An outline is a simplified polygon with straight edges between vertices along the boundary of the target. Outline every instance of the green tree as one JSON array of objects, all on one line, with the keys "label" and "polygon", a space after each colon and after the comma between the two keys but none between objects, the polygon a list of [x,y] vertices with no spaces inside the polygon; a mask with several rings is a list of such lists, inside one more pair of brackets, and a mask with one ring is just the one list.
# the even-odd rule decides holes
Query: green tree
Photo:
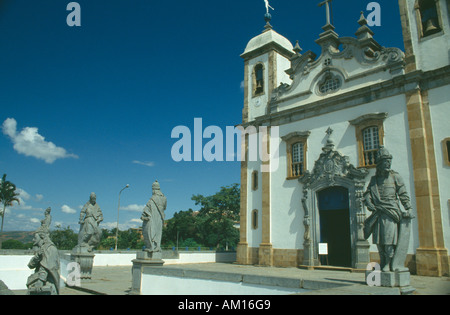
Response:
[{"label": "green tree", "polygon": [[2,248],[5,249],[24,249],[24,244],[18,240],[8,239],[9,240],[5,240],[2,244]]},{"label": "green tree", "polygon": [[120,231],[119,229],[118,238],[118,248],[121,249],[137,249],[137,245],[140,239],[140,234],[136,231],[138,230],[132,229],[131,228],[125,231]]},{"label": "green tree", "polygon": [[236,246],[239,241],[239,230],[234,227],[239,222],[240,208],[240,189],[239,184],[234,184],[230,186],[221,187],[220,191],[212,196],[194,195],[192,198],[196,205],[201,205],[201,209],[197,218],[196,224],[200,237],[200,243],[209,246],[214,246],[218,249],[227,245],[232,247]]},{"label": "green tree", "polygon": [[169,219],[163,231],[163,237],[162,242],[165,246],[176,245],[178,241],[179,247],[186,239],[192,239],[199,240],[199,235],[196,222],[197,221],[196,217],[197,213],[190,209],[187,211],[181,211],[174,214],[173,218]]},{"label": "green tree", "polygon": [[102,238],[100,243],[99,245],[99,249],[103,249],[108,250],[115,247],[115,237],[110,237],[112,238],[105,237],[107,238]]},{"label": "green tree", "polygon": [[[4,222],[4,218],[6,210],[6,207],[12,206],[14,201],[15,202],[20,203],[19,198],[18,200],[19,193],[16,192],[16,186],[11,182],[6,180],[6,174],[4,174],[0,183],[0,200],[3,206],[3,208],[0,212],[0,213],[2,220],[1,226],[0,233],[3,233]],[[0,238],[0,250],[2,247],[2,242]]]},{"label": "green tree", "polygon": [[59,250],[72,250],[78,243],[78,234],[75,233],[69,226],[65,228],[64,229],[59,226],[57,226],[56,230],[52,230],[50,233],[50,237],[52,241]]}]

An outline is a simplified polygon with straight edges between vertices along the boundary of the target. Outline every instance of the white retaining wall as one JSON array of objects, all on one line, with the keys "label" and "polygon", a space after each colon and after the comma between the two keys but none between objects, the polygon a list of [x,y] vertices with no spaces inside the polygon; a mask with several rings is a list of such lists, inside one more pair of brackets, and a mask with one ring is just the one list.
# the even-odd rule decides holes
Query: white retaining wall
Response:
[{"label": "white retaining wall", "polygon": [[[31,255],[0,255],[0,279],[7,285],[10,290],[26,290],[26,284],[28,277],[34,272],[27,267],[30,260],[33,256]],[[166,265],[181,264],[203,263],[226,262],[232,262],[236,261],[236,253],[232,252],[217,253],[215,252],[179,252],[179,258],[175,259],[163,259]],[[132,266],[132,260],[136,258],[136,252],[128,253],[96,253],[94,259],[94,273],[95,267],[118,266]],[[68,253],[67,260],[61,258],[61,276],[65,277],[67,274],[67,262],[71,259]],[[130,269],[130,280],[131,278],[131,267]]]}]

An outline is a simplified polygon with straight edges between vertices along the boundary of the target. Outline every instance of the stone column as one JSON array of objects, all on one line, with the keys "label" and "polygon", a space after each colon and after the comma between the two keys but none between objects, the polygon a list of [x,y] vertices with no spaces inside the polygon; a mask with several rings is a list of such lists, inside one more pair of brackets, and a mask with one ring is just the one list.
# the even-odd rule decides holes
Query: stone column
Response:
[{"label": "stone column", "polygon": [[429,276],[442,276],[449,273],[450,269],[448,251],[444,244],[443,230],[436,165],[430,114],[428,106],[427,95],[427,91],[422,91],[418,85],[415,89],[406,93],[406,101],[409,125],[413,166],[415,193],[419,231],[419,247],[416,251],[416,266],[418,275]]},{"label": "stone column", "polygon": [[[263,170],[262,171],[262,241],[259,247],[259,264],[265,266],[273,266],[273,250],[271,242],[271,187],[270,158],[267,161],[263,161],[262,166]],[[262,141],[262,145],[267,147],[266,151],[269,157],[270,157],[270,127],[268,127],[266,137]],[[260,138],[261,136],[261,129],[260,131]]]},{"label": "stone column", "polygon": [[248,183],[248,157],[247,153],[248,149],[248,143],[249,137],[247,133],[244,139],[242,139],[241,144],[241,155],[243,159],[241,163],[241,181],[240,204],[240,241],[237,247],[237,263],[245,265],[250,264],[249,257],[249,251],[247,239],[248,209],[247,205]]},{"label": "stone column", "polygon": [[355,186],[355,198],[357,210],[357,238],[356,245],[355,268],[358,269],[366,269],[368,264],[370,263],[370,245],[368,241],[364,237],[364,224],[366,217],[364,208],[363,204],[364,186],[364,182],[358,182]]},{"label": "stone column", "polygon": [[304,218],[303,222],[305,229],[304,237],[304,241],[303,245],[304,249],[303,265],[310,269],[314,269],[314,253],[311,234],[311,215],[307,204],[308,198],[308,189],[306,188],[306,184],[304,184],[303,191],[302,205],[304,210]]}]

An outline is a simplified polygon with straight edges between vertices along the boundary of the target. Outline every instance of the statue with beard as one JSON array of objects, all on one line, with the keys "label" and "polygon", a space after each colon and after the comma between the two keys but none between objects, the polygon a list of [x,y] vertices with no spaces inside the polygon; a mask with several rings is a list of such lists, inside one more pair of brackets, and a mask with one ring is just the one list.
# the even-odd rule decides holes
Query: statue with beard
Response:
[{"label": "statue with beard", "polygon": [[43,224],[34,234],[34,242],[35,254],[27,265],[31,269],[35,269],[35,272],[27,280],[28,295],[59,295],[59,282],[60,277],[59,273],[60,267],[60,263],[58,251],[53,242],[51,241],[48,228]]},{"label": "statue with beard", "polygon": [[154,254],[161,255],[161,247],[162,231],[164,222],[165,214],[164,212],[167,206],[167,199],[161,191],[159,182],[155,181],[152,186],[153,195],[143,210],[141,218],[143,222],[142,230],[144,238],[145,246],[145,251],[152,255],[152,257],[155,257]]},{"label": "statue with beard", "polygon": [[[383,272],[396,271],[409,271],[404,265],[409,244],[410,232],[410,222],[414,217],[411,212],[411,205],[409,196],[402,178],[399,174],[391,169],[392,157],[386,148],[380,147],[376,157],[376,165],[377,163],[376,175],[372,177],[364,196],[367,209],[373,213],[365,220],[364,235],[367,240],[372,234],[374,244],[377,244],[380,257],[380,265]],[[401,209],[400,202],[403,206],[404,210]]]},{"label": "statue with beard", "polygon": [[81,211],[80,216],[79,225],[80,223],[80,230],[78,238],[78,245],[74,248],[74,252],[90,253],[100,242],[101,238],[101,230],[98,225],[103,221],[103,217],[102,212],[99,206],[96,201],[96,194],[91,192],[90,199],[84,206]]}]

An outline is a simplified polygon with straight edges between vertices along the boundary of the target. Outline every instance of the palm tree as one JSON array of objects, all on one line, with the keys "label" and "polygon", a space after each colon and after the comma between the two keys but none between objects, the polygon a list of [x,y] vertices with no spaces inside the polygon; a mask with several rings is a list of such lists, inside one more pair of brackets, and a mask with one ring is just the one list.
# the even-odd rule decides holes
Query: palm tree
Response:
[{"label": "palm tree", "polygon": [[[0,185],[0,201],[3,205],[3,210],[0,210],[0,214],[2,219],[0,234],[3,233],[4,218],[7,206],[12,206],[13,202],[15,201],[18,203],[20,203],[19,199],[17,198],[20,194],[16,192],[16,186],[12,183],[11,182],[6,180],[6,174],[4,174],[1,180]],[[0,250],[2,247],[2,242],[0,238]]]}]

